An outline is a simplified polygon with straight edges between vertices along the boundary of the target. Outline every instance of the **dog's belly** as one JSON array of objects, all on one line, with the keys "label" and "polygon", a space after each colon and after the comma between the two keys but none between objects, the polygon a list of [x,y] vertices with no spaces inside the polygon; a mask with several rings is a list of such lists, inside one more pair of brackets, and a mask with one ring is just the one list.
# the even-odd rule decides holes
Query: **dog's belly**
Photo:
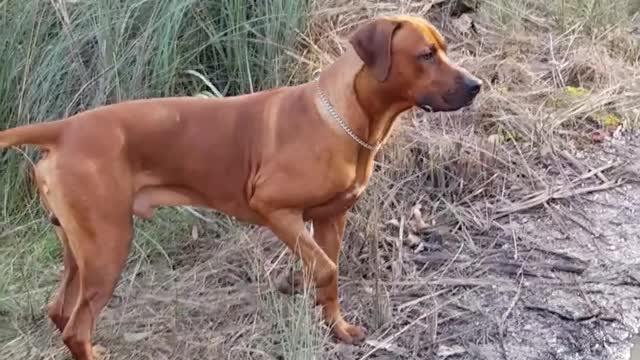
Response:
[{"label": "dog's belly", "polygon": [[159,207],[184,206],[189,206],[212,209],[233,217],[241,221],[252,223],[259,224],[259,216],[249,208],[249,206],[241,201],[220,199],[206,199],[201,195],[196,192],[186,188],[171,186],[150,186],[143,188],[134,194],[133,209],[133,213],[137,216],[146,219],[151,219],[154,214],[154,210]]}]

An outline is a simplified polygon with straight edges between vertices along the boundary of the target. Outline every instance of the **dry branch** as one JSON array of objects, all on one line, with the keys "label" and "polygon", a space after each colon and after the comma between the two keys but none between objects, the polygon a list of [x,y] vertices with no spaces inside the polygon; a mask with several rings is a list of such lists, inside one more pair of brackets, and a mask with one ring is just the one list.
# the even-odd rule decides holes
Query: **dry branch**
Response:
[{"label": "dry branch", "polygon": [[622,185],[625,182],[618,180],[614,181],[611,181],[598,185],[576,189],[576,184],[561,186],[533,193],[527,196],[528,200],[502,207],[497,209],[494,219],[498,219],[509,215],[515,213],[534,208],[543,205],[549,201],[569,198],[580,195],[583,195],[596,192],[608,190]]}]

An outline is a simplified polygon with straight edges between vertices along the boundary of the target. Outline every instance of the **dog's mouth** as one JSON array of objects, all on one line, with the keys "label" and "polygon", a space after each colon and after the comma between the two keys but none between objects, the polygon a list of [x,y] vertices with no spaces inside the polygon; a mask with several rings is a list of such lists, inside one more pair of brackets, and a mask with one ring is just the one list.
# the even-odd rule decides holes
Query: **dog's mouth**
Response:
[{"label": "dog's mouth", "polygon": [[433,108],[431,106],[427,105],[418,105],[419,108],[428,113],[434,112]]},{"label": "dog's mouth", "polygon": [[464,102],[463,103],[459,108],[461,109],[466,108],[472,105],[474,101],[474,98],[470,98]]},{"label": "dog's mouth", "polygon": [[474,101],[474,98],[470,98],[460,102],[450,102],[443,98],[440,104],[434,106],[426,104],[417,104],[417,108],[418,107],[427,113],[456,111],[461,109],[466,108],[472,105]]}]

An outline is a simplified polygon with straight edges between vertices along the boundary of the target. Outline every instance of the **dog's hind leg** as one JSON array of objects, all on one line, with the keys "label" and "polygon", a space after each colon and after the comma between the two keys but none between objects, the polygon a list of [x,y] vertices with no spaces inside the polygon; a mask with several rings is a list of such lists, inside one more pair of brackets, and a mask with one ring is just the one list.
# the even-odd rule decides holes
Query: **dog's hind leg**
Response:
[{"label": "dog's hind leg", "polygon": [[36,167],[34,173],[36,182],[40,192],[40,200],[43,207],[49,214],[50,220],[53,225],[57,236],[61,244],[63,253],[63,272],[58,290],[50,302],[47,306],[47,312],[49,317],[60,332],[63,332],[67,322],[76,303],[79,288],[79,284],[77,276],[77,265],[74,257],[68,242],[67,236],[58,219],[53,212],[47,198],[50,192],[50,190],[43,176],[50,171],[51,162],[47,160],[42,160]]},{"label": "dog's hind leg", "polygon": [[75,259],[68,243],[67,236],[61,226],[55,226],[55,230],[63,248],[63,256],[64,268],[59,287],[57,293],[47,307],[49,317],[59,330],[62,333],[66,325],[76,304],[79,290],[78,269]]},{"label": "dog's hind leg", "polygon": [[[91,339],[95,326],[95,322],[102,309],[109,301],[126,261],[132,231],[121,230],[112,232],[108,234],[101,234],[92,238],[89,232],[70,234],[70,241],[76,241],[78,246],[78,254],[84,254],[78,257],[79,292],[75,307],[63,333],[63,340],[77,360],[93,360]],[[120,224],[124,226],[129,224]]]},{"label": "dog's hind leg", "polygon": [[95,328],[96,319],[112,295],[121,273],[125,265],[133,232],[132,230],[131,215],[118,221],[106,221],[98,223],[94,222],[86,223],[67,232],[69,243],[77,263],[77,270],[78,292],[75,306],[63,332],[63,340],[76,360],[93,360],[91,337]]},{"label": "dog's hind leg", "polygon": [[[55,168],[41,167],[45,186],[46,201],[61,225],[61,229],[58,233],[66,244],[66,258],[68,267],[61,286],[65,290],[60,325],[64,325],[62,336],[65,344],[76,360],[94,360],[92,337],[95,327],[96,319],[109,300],[125,265],[133,233],[132,195],[126,172],[114,170],[104,174],[119,174],[109,177],[95,171],[96,166],[105,168],[109,165],[92,163],[83,164],[75,159],[73,166],[66,164],[59,164]],[[75,301],[68,301],[67,297],[75,294]],[[67,310],[71,310],[70,315],[66,320]]]}]

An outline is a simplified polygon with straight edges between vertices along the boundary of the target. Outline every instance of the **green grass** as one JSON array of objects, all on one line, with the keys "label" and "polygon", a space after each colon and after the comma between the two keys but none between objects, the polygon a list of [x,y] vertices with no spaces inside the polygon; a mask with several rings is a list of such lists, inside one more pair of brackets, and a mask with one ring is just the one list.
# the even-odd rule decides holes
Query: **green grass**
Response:
[{"label": "green grass", "polygon": [[[0,129],[58,118],[100,105],[134,98],[177,95],[192,95],[207,89],[196,73],[208,80],[223,95],[240,94],[291,82],[292,59],[286,52],[296,47],[296,39],[305,26],[307,0],[221,0],[211,1],[179,0],[63,1],[64,6],[56,8],[48,1],[0,0]],[[41,308],[56,284],[61,260],[59,244],[40,208],[29,173],[30,163],[38,157],[32,148],[23,153],[12,150],[0,151],[0,294],[0,324],[18,319],[42,317]],[[132,259],[142,259],[155,256],[170,262],[174,240],[188,236],[195,222],[194,217],[180,211],[166,209],[151,222],[137,222]]]}]

